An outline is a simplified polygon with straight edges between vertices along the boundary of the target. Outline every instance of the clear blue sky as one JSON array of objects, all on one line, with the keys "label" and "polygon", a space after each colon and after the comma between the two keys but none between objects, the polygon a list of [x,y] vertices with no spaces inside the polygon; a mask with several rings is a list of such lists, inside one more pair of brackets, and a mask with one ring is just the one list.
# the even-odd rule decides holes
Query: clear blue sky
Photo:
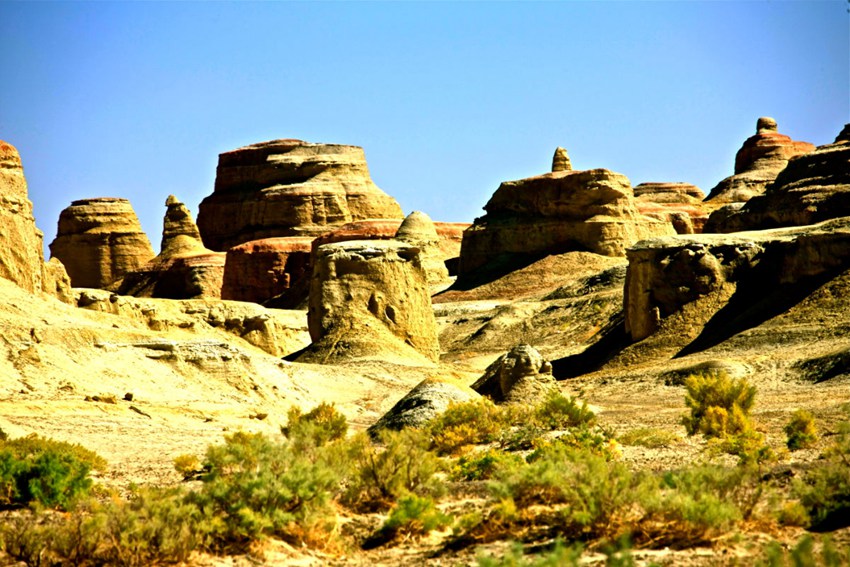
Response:
[{"label": "clear blue sky", "polygon": [[634,185],[644,181],[688,181],[707,191],[732,172],[735,152],[763,114],[777,118],[780,132],[818,145],[831,142],[850,117],[850,5],[845,1],[762,2],[438,2],[94,3],[0,2],[0,50],[4,60],[0,97],[0,137],[20,150],[38,223],[48,243],[54,238],[59,212],[74,199],[102,196],[129,197],[157,250],[166,195],[176,194],[196,216],[199,201],[212,192],[218,153],[276,137],[364,146],[374,182],[398,200],[405,211],[423,210],[439,221],[472,221],[501,181],[547,172],[555,146],[567,147],[575,169],[603,167],[626,174]]}]

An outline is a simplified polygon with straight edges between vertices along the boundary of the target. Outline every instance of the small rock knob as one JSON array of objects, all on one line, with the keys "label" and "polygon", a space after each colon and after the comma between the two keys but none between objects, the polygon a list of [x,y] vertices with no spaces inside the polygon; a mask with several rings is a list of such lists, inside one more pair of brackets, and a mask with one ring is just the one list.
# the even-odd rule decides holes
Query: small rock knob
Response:
[{"label": "small rock knob", "polygon": [[770,117],[760,117],[757,122],[757,133],[772,132],[777,132],[777,124],[776,120]]},{"label": "small rock knob", "polygon": [[571,162],[566,150],[562,147],[557,147],[553,156],[552,169],[553,172],[564,171],[571,171],[572,169]]}]

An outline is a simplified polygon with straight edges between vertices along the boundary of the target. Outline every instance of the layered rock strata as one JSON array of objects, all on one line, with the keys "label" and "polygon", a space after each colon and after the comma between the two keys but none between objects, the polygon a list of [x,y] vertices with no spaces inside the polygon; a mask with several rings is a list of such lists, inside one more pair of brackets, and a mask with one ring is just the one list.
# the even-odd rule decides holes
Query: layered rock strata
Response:
[{"label": "layered rock strata", "polygon": [[571,171],[572,169],[571,161],[565,148],[559,146],[557,147],[553,156],[552,168],[552,172]]},{"label": "layered rock strata", "polygon": [[[312,272],[311,253],[312,239],[307,237],[285,237],[253,241],[230,248],[226,253],[226,257],[221,294],[222,299],[262,303],[292,291],[302,282],[308,282]],[[303,292],[290,299],[289,303],[296,304],[306,297],[308,288],[304,287]]]},{"label": "layered rock strata", "polygon": [[734,175],[727,177],[711,190],[707,200],[719,203],[745,202],[753,197],[763,193],[767,185],[773,181],[779,172],[783,170],[791,158],[813,151],[815,146],[807,142],[795,141],[785,135],[778,133],[776,121],[768,117],[760,117],[757,122],[757,133],[746,140],[736,155],[735,162]]},{"label": "layered rock strata", "polygon": [[687,183],[671,183],[649,182],[637,185],[634,189],[635,203],[639,212],[648,217],[671,223],[678,234],[700,233],[708,218],[711,208],[703,203],[705,195],[698,187]]},{"label": "layered rock strata", "polygon": [[60,213],[57,235],[49,247],[52,255],[65,265],[74,287],[105,289],[129,272],[139,268],[155,256],[147,235],[143,231],[135,212],[127,199],[102,197],[74,201]]},{"label": "layered rock strata", "polygon": [[559,391],[556,381],[552,374],[552,364],[544,358],[536,349],[526,344],[519,344],[490,364],[484,374],[470,387],[475,391],[498,402],[517,403],[536,403]]},{"label": "layered rock strata", "polygon": [[173,299],[220,298],[226,253],[213,252],[204,247],[200,239],[200,234],[186,206],[172,195],[166,201],[167,210],[164,219],[163,234],[160,254],[136,270],[128,272],[116,287],[119,294],[136,296]]},{"label": "layered rock strata", "polygon": [[702,314],[706,320],[726,305],[726,301],[739,291],[740,306],[749,308],[778,290],[783,297],[793,297],[793,286],[850,266],[850,218],[841,218],[810,226],[746,232],[725,235],[709,234],[669,237],[642,241],[629,250],[624,302],[626,330],[634,341],[640,340],[654,333],[665,319],[680,311],[687,305],[717,292],[718,298],[711,313]]},{"label": "layered rock strata", "polygon": [[395,239],[419,248],[420,261],[426,273],[427,280],[430,285],[439,285],[449,281],[449,272],[439,246],[440,240],[434,223],[428,215],[420,211],[414,211],[404,219],[395,235]]},{"label": "layered rock strata", "polygon": [[44,292],[66,302],[70,300],[70,281],[62,264],[56,261],[45,264],[43,254],[43,233],[36,227],[32,204],[28,198],[28,190],[19,153],[16,148],[6,142],[0,141],[0,277],[9,280],[30,293],[39,293]]},{"label": "layered rock strata", "polygon": [[332,362],[353,359],[390,358],[395,361],[436,362],[440,352],[426,275],[416,247],[394,240],[384,241],[350,241],[319,246],[315,257],[309,297],[308,325],[313,344],[298,360],[304,362]]},{"label": "layered rock strata", "polygon": [[764,229],[778,227],[807,225],[838,217],[850,216],[850,123],[842,129],[833,143],[821,146],[814,151],[791,159],[763,195],[753,198],[744,205],[722,209],[713,214],[709,221],[708,230],[726,233],[744,230]]},{"label": "layered rock strata", "polygon": [[464,232],[460,257],[459,278],[465,278],[484,267],[491,270],[501,263],[507,271],[518,264],[527,263],[551,254],[558,254],[570,251],[587,251],[609,256],[624,256],[627,246],[641,239],[676,233],[670,224],[640,215],[637,210],[629,180],[624,175],[604,169],[579,171],[559,171],[521,180],[503,182],[484,208],[488,212]]},{"label": "layered rock strata", "polygon": [[213,194],[205,198],[199,206],[198,225],[205,245],[214,250],[223,250],[253,240],[290,236],[318,236],[336,226],[362,219],[402,218],[403,214],[397,202],[377,187],[371,179],[362,147],[311,143],[298,140],[275,140],[248,146],[220,154]]}]

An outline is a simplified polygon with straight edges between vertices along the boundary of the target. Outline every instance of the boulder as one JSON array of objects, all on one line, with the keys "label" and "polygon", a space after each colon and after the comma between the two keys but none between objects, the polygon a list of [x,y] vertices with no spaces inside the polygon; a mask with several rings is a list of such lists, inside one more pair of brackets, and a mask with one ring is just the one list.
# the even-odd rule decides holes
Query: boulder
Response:
[{"label": "boulder", "polygon": [[536,403],[559,391],[556,381],[552,374],[552,364],[548,361],[534,348],[526,344],[521,344],[514,347],[507,353],[501,356],[488,366],[483,376],[471,386],[473,390],[498,402],[519,403]]},{"label": "boulder", "polygon": [[808,225],[839,217],[850,216],[850,123],[843,128],[832,144],[823,145],[813,151],[791,159],[761,196],[755,197],[742,206],[721,209],[712,215],[707,229],[723,233],[779,227]]},{"label": "boulder", "polygon": [[710,311],[699,315],[705,322],[726,305],[730,297],[737,293],[737,308],[728,310],[731,321],[744,310],[769,312],[771,300],[768,296],[776,295],[777,313],[789,307],[783,303],[796,296],[796,288],[823,276],[850,267],[850,218],[845,217],[809,226],[724,234],[683,235],[642,241],[629,250],[624,302],[626,330],[635,342],[654,334],[664,320],[697,300],[716,294],[718,301],[711,302]]},{"label": "boulder", "polygon": [[51,254],[65,265],[74,287],[105,289],[128,272],[139,268],[155,256],[147,235],[143,231],[135,212],[127,199],[120,198],[102,197],[74,201],[60,213],[57,235],[50,245]]},{"label": "boulder", "polygon": [[173,299],[220,298],[226,253],[213,252],[204,247],[198,230],[184,204],[172,195],[166,199],[167,210],[165,214],[161,250],[160,254],[142,266],[127,273],[116,286],[118,294],[139,297],[147,297]]},{"label": "boulder", "polygon": [[440,240],[434,223],[428,215],[419,211],[414,211],[404,219],[395,235],[395,239],[409,244],[418,248],[420,252],[420,260],[425,271],[429,285],[438,285],[450,282],[449,273],[439,246]]},{"label": "boulder", "polygon": [[703,203],[705,195],[699,188],[691,184],[678,182],[678,183],[647,182],[637,185],[634,189],[635,202],[637,209],[642,215],[671,223],[678,234],[689,234],[702,232],[703,227],[708,218],[711,209]]},{"label": "boulder", "polygon": [[385,429],[394,430],[400,430],[406,427],[422,427],[447,410],[450,404],[467,402],[480,397],[476,392],[469,388],[453,381],[437,378],[427,378],[416,386],[400,400],[368,430],[371,436],[376,436],[378,432]]},{"label": "boulder", "polygon": [[0,141],[0,277],[11,281],[21,288],[31,293],[45,293],[66,302],[70,301],[70,286],[69,279],[64,267],[58,260],[45,264],[43,253],[43,234],[36,226],[31,202],[28,198],[28,190],[20,156],[16,148],[6,142]]},{"label": "boulder", "polygon": [[727,177],[711,190],[707,200],[717,203],[745,202],[757,195],[764,193],[766,186],[774,180],[779,172],[783,170],[791,158],[813,151],[815,147],[810,143],[793,140],[789,137],[778,133],[776,121],[768,117],[760,117],[757,122],[757,133],[746,140],[736,155],[734,175]]},{"label": "boulder", "polygon": [[503,182],[484,208],[488,212],[464,232],[460,256],[458,277],[462,280],[471,276],[481,269],[506,272],[551,254],[558,254],[571,251],[587,251],[609,256],[624,256],[627,247],[638,240],[675,233],[671,224],[643,216],[637,212],[630,182],[624,175],[604,169],[554,172],[516,181]]},{"label": "boulder", "polygon": [[334,227],[362,219],[400,219],[403,215],[397,202],[378,188],[371,179],[362,147],[311,143],[298,140],[275,140],[256,144],[219,154],[214,193],[203,200],[199,206],[198,225],[205,245],[214,250],[222,251],[242,243],[267,238],[293,236],[318,236]]},{"label": "boulder", "polygon": [[421,263],[418,248],[396,240],[382,241],[349,241],[319,246],[315,256],[309,296],[308,325],[313,344],[298,360],[302,362],[337,362],[354,359],[389,359],[395,362],[432,363],[438,360],[440,352],[426,275]]},{"label": "boulder", "polygon": [[308,283],[312,272],[311,253],[312,239],[308,237],[283,237],[252,241],[230,248],[226,253],[226,257],[221,294],[222,299],[262,303],[284,294],[293,295],[289,300],[289,304],[297,304],[307,297],[307,285],[299,287],[302,282]]}]

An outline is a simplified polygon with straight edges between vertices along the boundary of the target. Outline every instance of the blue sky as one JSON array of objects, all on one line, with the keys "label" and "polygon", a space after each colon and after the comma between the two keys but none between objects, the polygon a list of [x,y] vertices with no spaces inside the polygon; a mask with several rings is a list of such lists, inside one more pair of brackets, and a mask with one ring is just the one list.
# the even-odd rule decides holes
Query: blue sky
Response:
[{"label": "blue sky", "polygon": [[0,2],[0,48],[5,63],[0,91],[0,138],[15,145],[21,153],[38,224],[48,243],[54,238],[59,212],[74,199],[102,196],[129,197],[153,244],[158,250],[166,196],[176,194],[196,216],[198,203],[212,192],[218,153],[276,137],[364,146],[374,181],[407,211],[424,210],[436,220],[472,222],[501,181],[547,172],[555,146],[567,147],[575,169],[604,167],[627,175],[634,185],[646,181],[688,181],[707,192],[733,169],[735,153],[763,114],[777,119],[780,132],[818,145],[831,142],[850,117],[850,4],[844,1],[708,2],[270,2],[259,3],[193,2]]}]

